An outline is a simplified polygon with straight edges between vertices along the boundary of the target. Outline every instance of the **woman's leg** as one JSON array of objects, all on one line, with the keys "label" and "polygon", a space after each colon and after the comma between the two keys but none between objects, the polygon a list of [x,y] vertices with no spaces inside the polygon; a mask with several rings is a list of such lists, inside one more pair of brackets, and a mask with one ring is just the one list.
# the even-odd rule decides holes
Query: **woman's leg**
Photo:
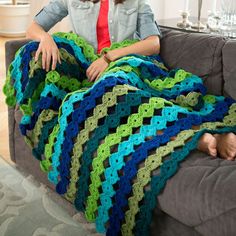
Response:
[{"label": "woman's leg", "polygon": [[213,135],[209,133],[205,133],[201,138],[198,143],[198,150],[199,150],[208,154],[214,157],[218,156],[217,155],[217,140]]},{"label": "woman's leg", "polygon": [[221,158],[229,160],[234,160],[236,156],[236,135],[233,133],[227,133],[225,134],[220,134],[222,135],[216,134],[214,136],[217,141],[217,150]]},{"label": "woman's leg", "polygon": [[215,157],[218,151],[220,157],[224,159],[230,160],[234,160],[236,156],[236,135],[233,133],[222,134],[218,134],[212,135],[208,133],[207,133],[203,135],[199,141],[198,146],[198,150],[202,151],[210,155]]}]

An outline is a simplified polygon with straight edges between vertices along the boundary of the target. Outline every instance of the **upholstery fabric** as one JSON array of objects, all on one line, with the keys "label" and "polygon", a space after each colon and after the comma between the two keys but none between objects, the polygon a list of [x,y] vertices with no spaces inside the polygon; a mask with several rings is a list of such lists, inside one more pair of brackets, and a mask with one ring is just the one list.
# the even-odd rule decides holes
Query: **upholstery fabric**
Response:
[{"label": "upholstery fabric", "polygon": [[227,41],[222,50],[223,60],[223,68],[224,82],[225,80],[224,87],[224,95],[231,97],[235,99],[236,97],[236,85],[235,81],[236,75],[235,61],[236,59],[236,47],[235,45],[236,41],[234,40],[230,40],[228,41]]},{"label": "upholstery fabric", "polygon": [[[235,163],[218,159],[212,160],[202,153],[196,152],[190,157],[181,166],[178,173],[168,183],[165,189],[158,199],[162,211],[159,222],[163,222],[158,230],[155,221],[151,231],[155,236],[157,231],[161,235],[173,235],[171,229],[183,230],[181,235],[227,235],[233,235],[236,230],[234,223],[235,217],[235,192],[231,189],[235,189],[235,181],[231,182],[235,175]],[[205,84],[210,87],[210,90],[216,94],[222,94],[223,88],[226,92],[228,87],[232,87],[235,83],[236,78],[234,73],[227,77],[226,71],[223,72],[222,62],[233,61],[233,55],[229,53],[236,48],[236,42],[229,42],[230,49],[226,47],[228,41],[223,38],[213,36],[183,33],[170,30],[163,30],[163,37],[161,43],[161,56],[170,68],[181,67],[205,78]],[[19,165],[26,169],[43,182],[49,184],[44,173],[35,171],[39,169],[37,161],[32,159],[30,152],[20,136],[14,117],[14,111],[11,107],[9,110],[9,123],[11,147],[11,157]],[[6,44],[8,54],[6,54],[9,62],[13,56],[9,49],[19,48],[22,43],[17,41]],[[234,96],[233,88],[227,95]],[[232,62],[231,71],[235,71],[235,66]],[[198,188],[200,194],[195,194],[195,188]],[[196,42],[196,48],[192,47],[192,42]],[[177,51],[183,56],[177,57],[176,53]],[[225,86],[230,81],[232,86]],[[219,174],[225,177],[226,178],[220,178]],[[220,198],[225,194],[223,201]],[[214,189],[215,195],[210,191]],[[181,189],[175,189],[177,185]],[[220,190],[222,186],[225,191]],[[168,232],[164,229],[168,227]],[[209,49],[208,53],[204,52]],[[201,62],[205,59],[205,63]],[[224,89],[224,81],[226,81]]]},{"label": "upholstery fabric", "polygon": [[204,84],[207,86],[209,94],[222,95],[223,82],[222,51],[222,47],[225,45],[226,41],[223,37],[196,33],[189,33],[171,30],[162,30],[163,34],[161,48],[161,56],[166,64],[170,68],[183,68],[188,71],[201,77],[204,81]]}]

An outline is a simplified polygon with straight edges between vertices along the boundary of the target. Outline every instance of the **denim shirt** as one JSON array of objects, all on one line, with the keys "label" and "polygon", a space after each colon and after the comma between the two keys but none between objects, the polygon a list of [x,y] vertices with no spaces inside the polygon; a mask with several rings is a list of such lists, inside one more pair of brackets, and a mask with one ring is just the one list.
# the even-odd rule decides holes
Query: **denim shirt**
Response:
[{"label": "denim shirt", "polygon": [[[119,42],[128,39],[144,39],[149,36],[154,35],[161,35],[160,31],[154,19],[154,15],[149,4],[146,2],[149,0],[126,0],[124,3],[115,5],[114,0],[109,0],[108,22],[110,38],[111,42]],[[72,26],[75,33],[85,38],[89,43],[93,45],[94,49],[97,50],[97,37],[96,28],[100,7],[100,2],[94,3],[90,1],[74,0],[51,0],[49,4],[46,6],[35,16],[34,21],[37,23],[46,31],[50,30],[56,23],[62,20],[65,16],[69,15]]]}]

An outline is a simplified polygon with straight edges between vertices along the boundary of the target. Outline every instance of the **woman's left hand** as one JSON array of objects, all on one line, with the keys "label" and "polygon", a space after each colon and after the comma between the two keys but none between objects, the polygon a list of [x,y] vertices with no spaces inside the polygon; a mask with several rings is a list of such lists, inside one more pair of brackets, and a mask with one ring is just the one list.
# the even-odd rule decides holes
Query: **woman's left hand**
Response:
[{"label": "woman's left hand", "polygon": [[89,82],[96,81],[98,79],[108,66],[108,64],[104,59],[103,57],[102,57],[98,59],[92,63],[89,67],[86,72],[86,74],[88,78]]}]

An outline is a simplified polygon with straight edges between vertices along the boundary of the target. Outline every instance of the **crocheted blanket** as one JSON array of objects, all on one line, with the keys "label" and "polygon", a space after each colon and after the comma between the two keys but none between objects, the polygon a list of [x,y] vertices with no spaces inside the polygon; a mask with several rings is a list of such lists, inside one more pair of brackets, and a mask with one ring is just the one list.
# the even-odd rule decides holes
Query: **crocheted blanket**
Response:
[{"label": "crocheted blanket", "polygon": [[[48,173],[48,179],[56,185],[57,192],[64,195],[69,201],[73,202],[79,211],[84,211],[88,221],[96,222],[97,231],[109,235],[147,235],[153,209],[156,207],[157,196],[164,187],[167,180],[175,174],[181,161],[183,161],[196,146],[199,138],[206,132],[215,133],[236,132],[236,104],[234,100],[220,96],[207,95],[202,80],[197,76],[180,69],[168,70],[164,65],[159,56],[151,56],[129,55],[112,62],[97,82],[88,82],[85,73],[90,64],[100,56],[95,54],[93,49],[83,38],[71,33],[55,33],[53,37],[60,51],[62,63],[57,65],[56,70],[47,72],[42,69],[42,60],[34,61],[34,54],[38,47],[38,42],[30,42],[18,50],[14,60],[8,70],[8,75],[3,91],[7,95],[6,102],[9,106],[19,105],[23,115],[20,125],[20,131],[31,148],[34,157],[38,159],[42,170]],[[108,50],[132,44],[133,40],[120,43],[114,43]]]}]

